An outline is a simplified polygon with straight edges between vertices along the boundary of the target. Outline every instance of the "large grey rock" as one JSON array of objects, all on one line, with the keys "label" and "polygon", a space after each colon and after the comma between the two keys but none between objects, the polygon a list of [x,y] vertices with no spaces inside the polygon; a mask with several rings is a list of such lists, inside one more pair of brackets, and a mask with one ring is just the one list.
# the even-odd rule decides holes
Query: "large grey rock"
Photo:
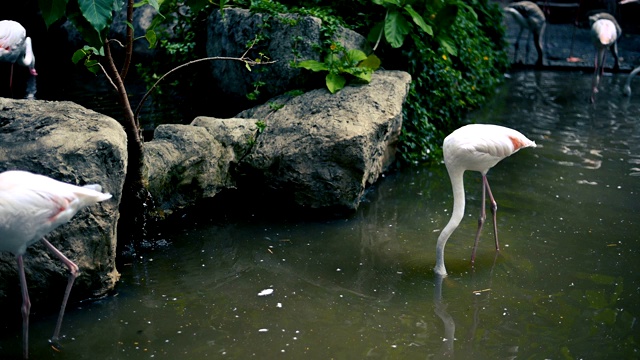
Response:
[{"label": "large grey rock", "polygon": [[[154,199],[156,210],[166,215],[178,209],[194,205],[201,199],[213,197],[224,189],[236,188],[240,183],[254,189],[273,190],[298,205],[315,208],[357,209],[366,187],[375,182],[394,160],[396,146],[402,123],[402,107],[411,79],[407,73],[394,71],[379,71],[374,74],[369,84],[347,86],[336,94],[331,94],[325,89],[314,90],[297,97],[283,96],[272,99],[266,104],[243,112],[234,118],[197,117],[190,125],[161,125],[155,131],[153,140],[144,144],[144,151],[148,174],[148,188]],[[261,134],[257,125],[259,121],[267,125]]]},{"label": "large grey rock", "polygon": [[[348,86],[335,94],[331,94],[325,89],[314,90],[297,97],[285,97],[273,99],[267,104],[240,113],[237,117],[259,119],[266,123],[266,127],[249,154],[240,164],[243,171],[262,174],[263,182],[261,186],[289,196],[299,205],[314,208],[334,207],[356,209],[367,186],[374,183],[393,161],[395,157],[395,150],[402,124],[402,108],[411,80],[409,73],[394,71],[379,71],[374,73],[369,84]],[[273,103],[283,106],[277,110],[273,110]]]},{"label": "large grey rock", "polygon": [[223,146],[228,148],[230,152],[229,161],[236,163],[248,154],[257,136],[258,129],[256,124],[256,120],[251,119],[235,118],[224,119],[200,116],[193,121],[190,125],[203,127]]},{"label": "large grey rock", "polygon": [[[80,211],[71,221],[52,232],[47,239],[79,266],[81,273],[74,286],[71,297],[82,298],[100,296],[113,289],[119,276],[115,263],[116,251],[116,226],[119,215],[118,209],[121,197],[127,162],[126,134],[115,120],[70,102],[29,101],[0,98],[0,171],[16,169],[30,171],[76,185],[82,185],[94,183],[102,185],[103,190],[112,194],[113,198]],[[37,243],[28,249],[25,259],[28,287],[34,303],[45,302],[52,306],[59,306],[67,279],[68,271],[41,243]],[[20,296],[15,257],[8,253],[0,253],[0,307],[7,309],[5,305],[17,303]]]},{"label": "large grey rock", "polygon": [[234,157],[232,149],[222,145],[209,133],[205,127],[172,124],[158,126],[154,133],[154,139],[144,144],[144,152],[145,160],[148,170],[148,189],[152,195],[156,204],[156,209],[167,215],[176,210],[194,204],[200,199],[214,196],[223,189],[233,187],[233,181],[229,176],[229,164]]},{"label": "large grey rock", "polygon": [[[254,67],[252,71],[248,71],[244,63],[236,61],[211,61],[211,70],[214,82],[223,93],[231,98],[239,101],[246,100],[245,96],[254,90],[256,81],[264,82],[264,86],[260,87],[260,99],[264,100],[292,89],[306,87],[312,75],[310,71],[292,67],[290,62],[311,59],[321,61],[320,54],[314,48],[322,45],[321,30],[322,21],[315,17],[292,14],[283,14],[276,16],[259,13],[253,13],[245,9],[226,8],[223,17],[217,9],[208,18],[208,35],[206,47],[208,57],[221,56],[238,58],[247,51],[247,45],[260,35],[262,39],[252,48],[248,55],[252,59],[259,58],[260,52],[277,63]],[[370,49],[364,36],[344,28],[338,28],[333,37],[347,49],[359,49],[369,53]]]}]

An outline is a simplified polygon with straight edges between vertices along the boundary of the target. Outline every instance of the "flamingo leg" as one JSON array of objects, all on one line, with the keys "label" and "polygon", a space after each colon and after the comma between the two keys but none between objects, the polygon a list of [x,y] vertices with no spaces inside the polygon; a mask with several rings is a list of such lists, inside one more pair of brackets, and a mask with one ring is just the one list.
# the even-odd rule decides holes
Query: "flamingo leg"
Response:
[{"label": "flamingo leg", "polygon": [[486,219],[486,212],[485,207],[486,195],[485,176],[483,173],[482,188],[482,192],[481,211],[480,216],[478,220],[478,227],[472,251],[471,259],[471,263],[474,264],[475,260],[476,251],[480,236],[484,223]]},{"label": "flamingo leg", "polygon": [[472,252],[471,261],[474,265],[477,247],[482,229],[485,221],[486,221],[486,212],[485,208],[486,194],[488,192],[491,204],[490,208],[493,216],[494,230],[494,234],[496,247],[496,251],[499,251],[499,245],[497,229],[497,204],[492,194],[486,175],[483,175],[482,182],[482,205],[481,212],[480,216],[478,220],[478,227],[476,235]]},{"label": "flamingo leg", "polygon": [[592,83],[591,103],[595,103],[595,95],[598,91],[597,89],[599,82],[599,66],[602,66],[600,62],[599,61],[601,57],[600,55],[601,51],[599,49],[596,53],[594,61],[595,65],[594,76]]},{"label": "flamingo leg", "polygon": [[23,320],[23,355],[24,359],[28,359],[28,328],[30,309],[31,305],[29,297],[25,274],[24,270],[23,259],[22,255],[17,255],[18,270],[21,287],[23,302],[21,307]]},{"label": "flamingo leg", "polygon": [[52,338],[53,342],[58,340],[62,322],[66,306],[69,296],[72,287],[75,280],[79,274],[79,269],[77,265],[69,259],[56,248],[48,241],[44,237],[42,240],[48,249],[53,253],[66,265],[70,272],[67,285],[60,310],[55,330]]},{"label": "flamingo leg", "polygon": [[491,211],[493,216],[494,232],[495,243],[496,247],[496,251],[499,251],[498,231],[497,228],[497,207],[498,209],[497,203],[494,198],[491,191],[488,181],[488,180],[485,175],[484,178],[484,182],[489,195],[490,203],[491,201]]}]

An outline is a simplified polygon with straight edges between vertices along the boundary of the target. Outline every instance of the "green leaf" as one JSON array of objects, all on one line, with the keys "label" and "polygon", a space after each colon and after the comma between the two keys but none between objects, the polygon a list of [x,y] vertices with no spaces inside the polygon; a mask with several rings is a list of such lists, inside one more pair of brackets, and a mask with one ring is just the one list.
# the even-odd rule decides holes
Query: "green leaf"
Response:
[{"label": "green leaf", "polygon": [[105,29],[111,21],[112,17],[112,8],[114,1],[112,0],[78,0],[78,4],[83,16],[99,34]]},{"label": "green leaf", "polygon": [[327,64],[319,62],[315,60],[306,60],[298,63],[297,66],[306,69],[316,72],[319,71],[325,71],[329,70]]},{"label": "green leaf", "polygon": [[86,57],[88,55],[86,51],[83,49],[79,49],[75,51],[72,57],[72,61],[75,65],[76,64]]},{"label": "green leaf", "polygon": [[338,91],[344,87],[346,83],[346,80],[342,75],[329,73],[326,77],[325,79],[326,81],[326,85],[328,89],[331,93],[334,93]]},{"label": "green leaf", "polygon": [[451,39],[447,37],[443,36],[441,36],[437,38],[437,39],[442,47],[451,55],[453,56],[457,56],[457,49],[455,45]]},{"label": "green leaf", "polygon": [[134,3],[133,7],[136,8],[138,8],[148,4],[148,1],[147,0],[144,0],[140,1],[136,3]]},{"label": "green leaf", "polygon": [[384,31],[386,39],[392,47],[399,48],[403,43],[406,36],[410,30],[410,25],[402,15],[396,11],[392,11],[394,12],[389,12],[385,20]]},{"label": "green leaf", "polygon": [[370,82],[373,71],[374,70],[372,70],[368,68],[351,68],[349,69],[345,69],[344,73],[345,72],[348,73],[359,79],[363,80],[367,82]]},{"label": "green leaf", "polygon": [[87,69],[88,70],[93,73],[95,74],[99,72],[100,71],[100,67],[98,66],[99,62],[98,60],[88,59],[87,59],[84,64]]},{"label": "green leaf", "polygon": [[405,5],[405,10],[409,13],[412,18],[413,22],[420,27],[423,31],[432,36],[433,36],[433,30],[431,26],[425,23],[425,22],[421,15],[418,14],[411,6],[412,5]]},{"label": "green leaf", "polygon": [[355,49],[354,49],[347,51],[347,57],[349,61],[350,65],[355,66],[359,63],[367,58],[367,56],[363,51]]},{"label": "green leaf", "polygon": [[371,54],[359,64],[358,63],[358,67],[365,67],[369,68],[373,70],[377,70],[380,66],[381,65],[381,61],[375,54]]},{"label": "green leaf", "polygon": [[103,38],[90,23],[82,16],[77,3],[71,2],[69,5],[69,11],[67,16],[68,18],[80,33],[85,41],[90,45],[96,48],[103,48]]},{"label": "green leaf", "polygon": [[158,0],[148,0],[149,5],[153,7],[159,14],[160,11],[160,4]]},{"label": "green leaf", "polygon": [[478,20],[478,16],[473,7],[465,3],[462,3],[462,2],[458,4],[466,8],[469,12],[474,18],[476,21]]},{"label": "green leaf", "polygon": [[38,5],[47,28],[55,22],[63,17],[64,17],[68,0],[38,0]]},{"label": "green leaf", "polygon": [[149,49],[155,48],[157,41],[157,35],[155,31],[153,30],[149,30],[145,33],[145,37],[146,39],[149,43]]}]

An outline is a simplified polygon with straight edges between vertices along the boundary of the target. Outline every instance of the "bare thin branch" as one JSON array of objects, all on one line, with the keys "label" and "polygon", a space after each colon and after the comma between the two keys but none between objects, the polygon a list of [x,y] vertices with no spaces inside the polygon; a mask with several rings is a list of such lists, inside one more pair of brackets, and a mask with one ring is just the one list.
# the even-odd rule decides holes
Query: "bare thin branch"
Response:
[{"label": "bare thin branch", "polygon": [[210,57],[193,60],[178,66],[172,69],[159,78],[144,95],[135,111],[135,117],[136,121],[140,121],[138,119],[142,106],[150,94],[161,81],[170,74],[184,67],[197,63],[205,61],[220,60],[224,60],[239,61],[244,63],[249,66],[272,64],[277,61],[266,61],[262,62],[252,60],[245,57],[246,51],[241,58],[227,57]]},{"label": "bare thin branch", "polygon": [[101,69],[105,76],[109,81],[113,87],[116,92],[118,91],[118,88],[113,81],[109,75],[107,71],[102,64],[98,62],[97,64]]},{"label": "bare thin branch", "polygon": [[126,46],[123,43],[116,39],[108,39],[107,41],[108,43],[113,42],[117,43],[119,46],[124,48]]}]

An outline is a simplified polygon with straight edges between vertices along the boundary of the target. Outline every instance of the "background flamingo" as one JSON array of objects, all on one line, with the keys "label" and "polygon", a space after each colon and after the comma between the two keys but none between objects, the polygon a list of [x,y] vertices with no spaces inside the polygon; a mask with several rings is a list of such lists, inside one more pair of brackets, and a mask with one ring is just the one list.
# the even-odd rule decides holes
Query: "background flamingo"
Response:
[{"label": "background flamingo", "polygon": [[30,309],[30,304],[23,262],[23,256],[29,246],[40,240],[70,269],[70,275],[52,340],[57,340],[69,294],[74,281],[78,274],[78,266],[66,257],[48,241],[43,236],[70,220],[80,209],[111,198],[110,194],[102,193],[100,185],[88,185],[81,187],[57,181],[48,177],[23,171],[7,171],[0,174],[0,251],[8,251],[16,255],[23,300],[22,308],[23,324],[23,350],[24,358],[28,358],[28,321]]},{"label": "background flamingo", "polygon": [[541,66],[543,59],[543,54],[542,39],[546,25],[546,20],[543,12],[535,3],[528,1],[523,1],[519,2],[513,3],[505,7],[505,11],[509,13],[520,26],[520,30],[516,39],[513,62],[516,63],[519,46],[519,42],[522,34],[526,28],[529,32],[527,39],[525,62],[528,57],[529,49],[529,38],[531,34],[533,34],[534,40],[534,44],[538,53],[536,65]]},{"label": "background flamingo", "polygon": [[617,47],[617,40],[621,34],[621,29],[616,20],[611,14],[605,13],[599,13],[589,17],[591,28],[591,34],[592,40],[596,49],[594,77],[592,83],[591,103],[595,103],[595,95],[598,91],[598,87],[600,79],[604,71],[605,55],[605,50],[610,49],[615,61],[614,67],[614,71],[619,70],[619,63]]},{"label": "background flamingo", "polygon": [[[7,62],[11,64],[10,83],[10,87],[12,90],[13,68],[15,63],[29,68],[30,73],[33,77],[37,75],[35,68],[35,57],[33,53],[30,37],[27,37],[25,28],[19,23],[11,20],[4,20],[0,22],[0,62]],[[35,94],[35,82],[32,84],[33,90],[28,89],[27,94],[27,98],[33,98]]]},{"label": "background flamingo", "polygon": [[530,140],[516,130],[496,125],[473,124],[461,127],[445,138],[443,145],[444,161],[449,174],[453,190],[454,204],[451,218],[438,237],[436,251],[436,264],[434,270],[437,274],[443,276],[447,274],[444,262],[444,248],[450,236],[458,226],[464,216],[465,202],[465,195],[463,177],[465,170],[479,171],[482,175],[482,208],[471,258],[474,263],[476,250],[482,228],[486,218],[485,203],[485,193],[488,192],[491,203],[491,210],[493,215],[494,233],[496,250],[499,250],[496,216],[497,212],[497,204],[492,194],[486,175],[488,171],[500,161],[523,148],[536,146],[535,142]]}]

